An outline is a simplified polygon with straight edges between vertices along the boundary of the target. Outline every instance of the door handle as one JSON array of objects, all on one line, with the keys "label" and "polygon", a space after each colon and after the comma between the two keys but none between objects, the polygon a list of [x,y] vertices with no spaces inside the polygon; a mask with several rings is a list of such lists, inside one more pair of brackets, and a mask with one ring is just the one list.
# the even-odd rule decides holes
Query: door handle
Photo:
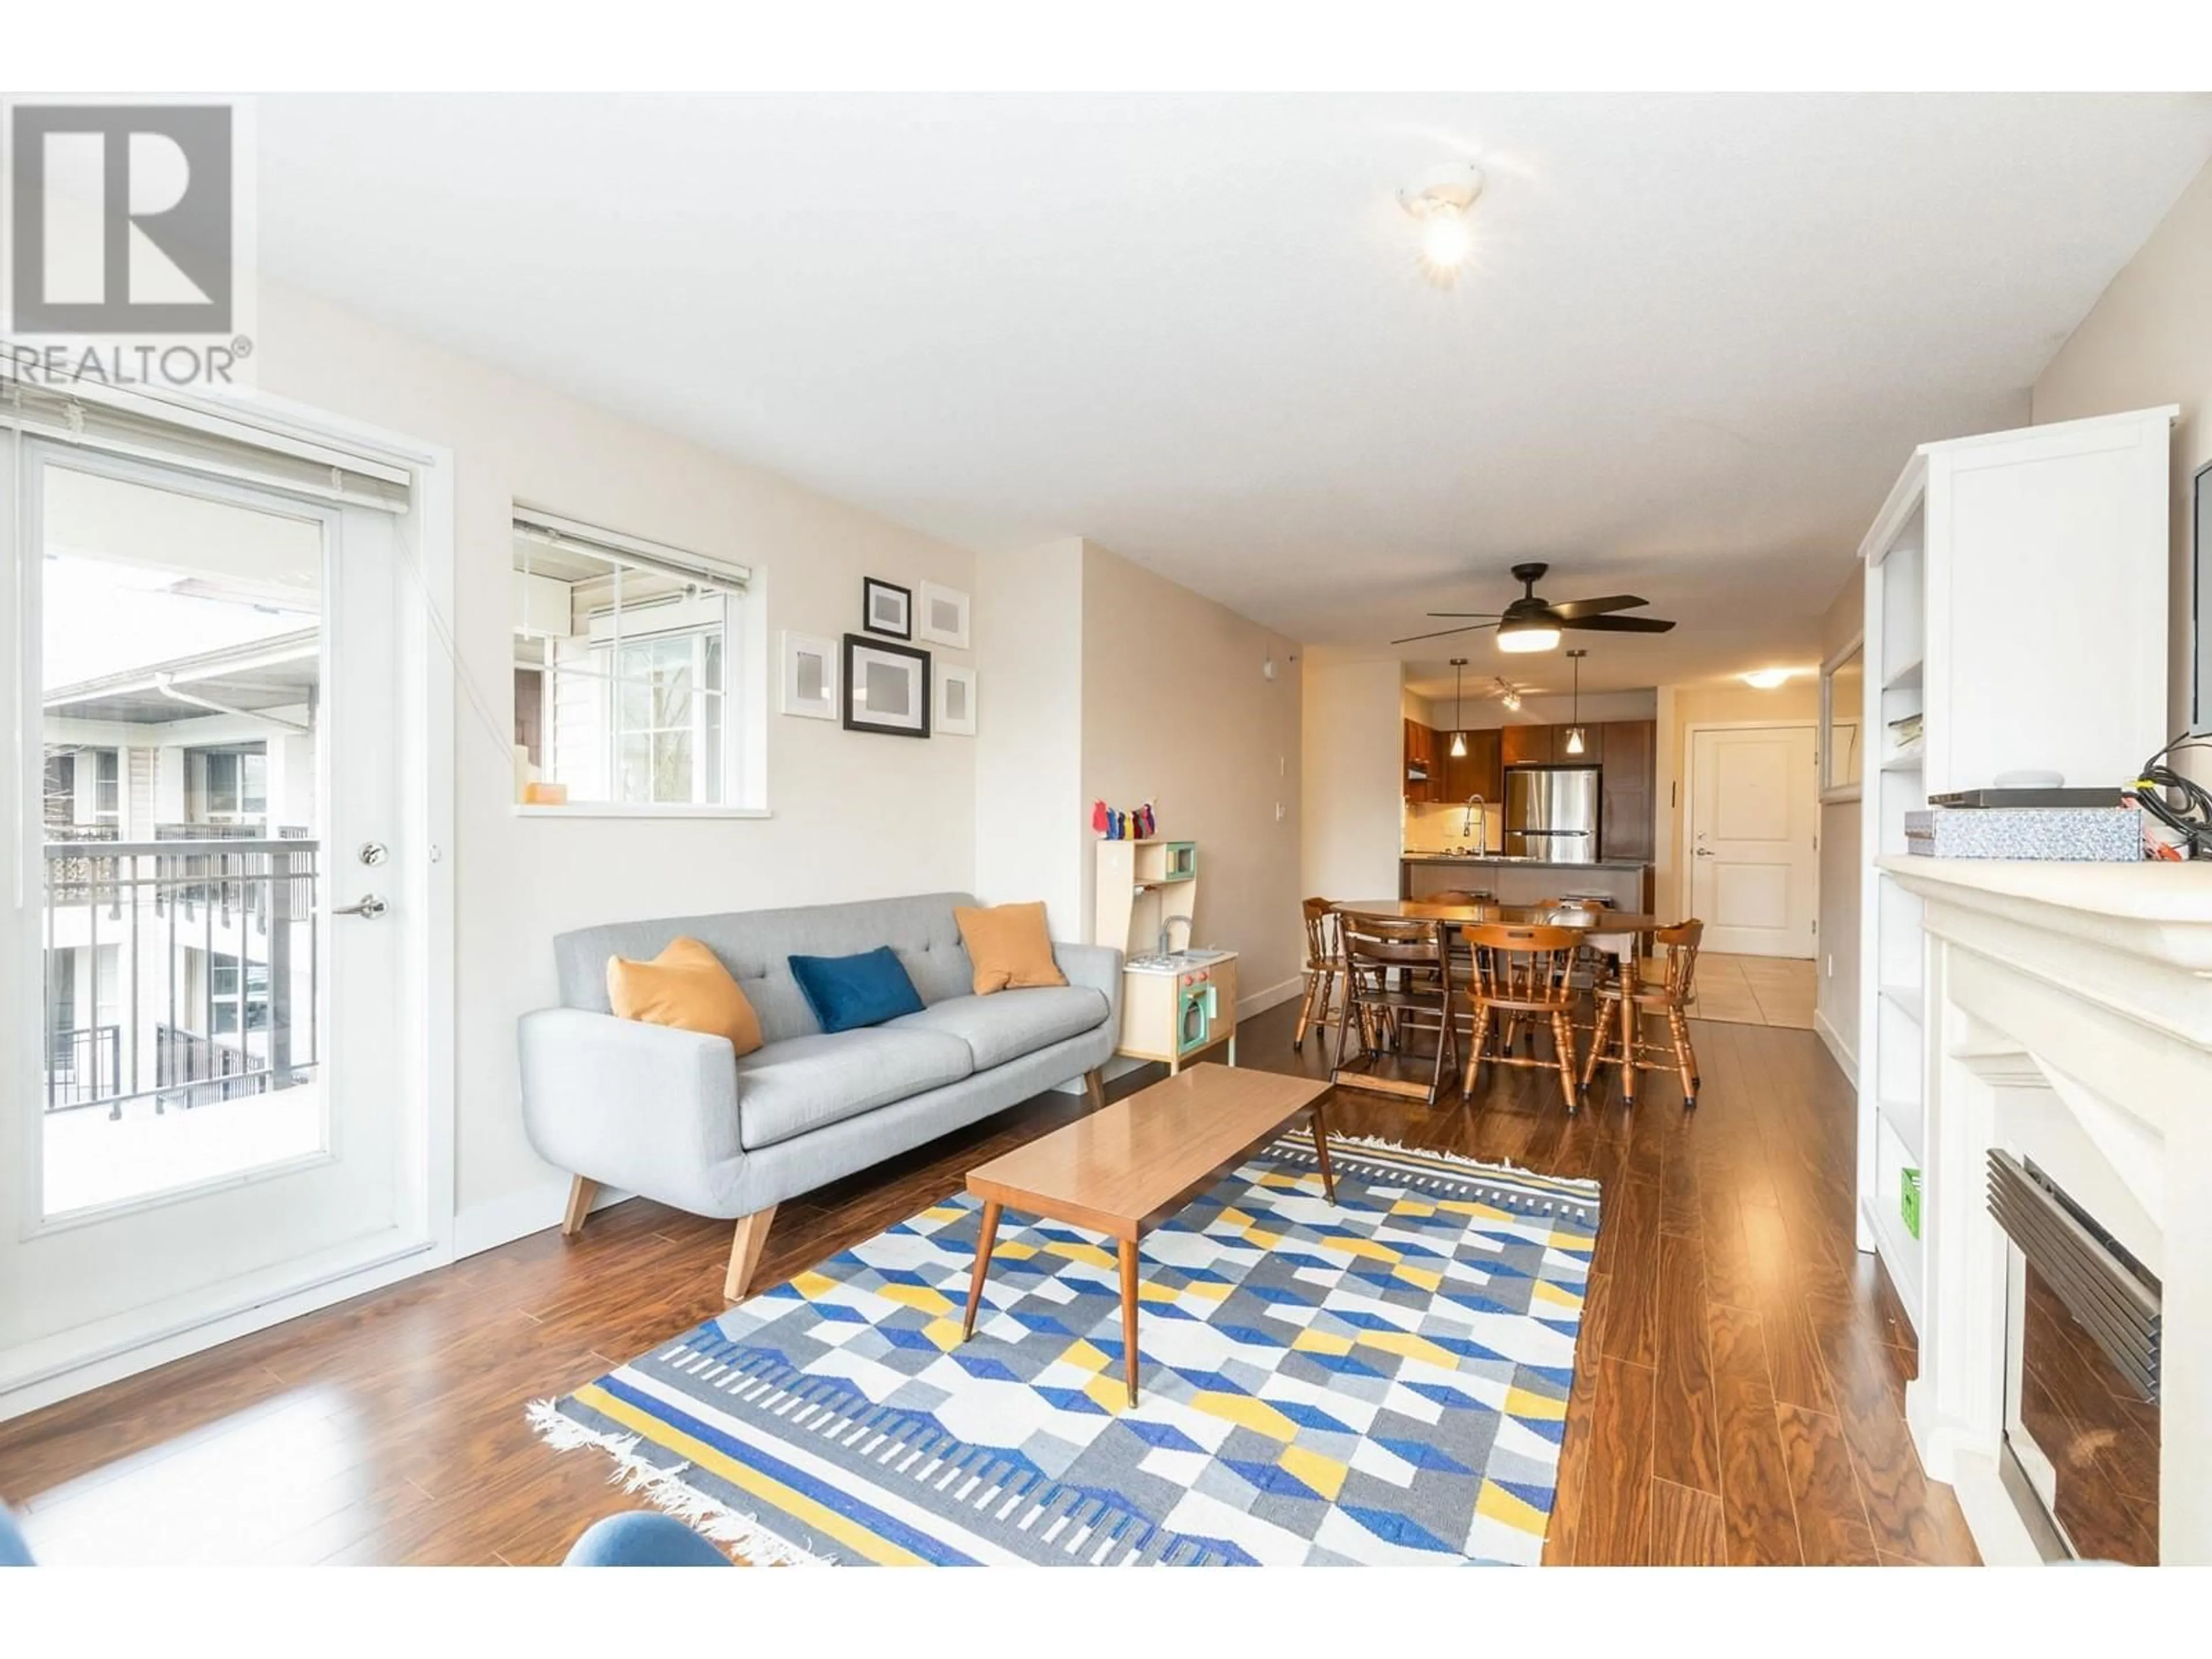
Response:
[{"label": "door handle", "polygon": [[331,914],[336,916],[358,916],[365,920],[374,920],[383,915],[388,908],[387,902],[375,894],[368,894],[356,904],[336,907]]},{"label": "door handle", "polygon": [[1714,855],[1709,849],[1702,848],[1693,848],[1693,855],[1701,858],[1709,858]]}]

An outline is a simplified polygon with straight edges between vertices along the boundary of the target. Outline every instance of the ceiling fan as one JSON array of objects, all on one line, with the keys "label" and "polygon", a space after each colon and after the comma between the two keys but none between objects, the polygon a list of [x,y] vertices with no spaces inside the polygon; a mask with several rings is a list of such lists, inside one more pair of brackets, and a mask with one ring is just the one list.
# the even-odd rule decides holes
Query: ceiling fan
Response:
[{"label": "ceiling fan", "polygon": [[1674,621],[1613,614],[1645,605],[1647,601],[1637,596],[1615,595],[1553,605],[1536,596],[1534,585],[1547,573],[1547,564],[1525,563],[1511,567],[1512,578],[1523,583],[1524,593],[1501,613],[1429,612],[1433,618],[1470,618],[1462,626],[1394,640],[1394,645],[1438,638],[1495,625],[1499,649],[1516,653],[1545,651],[1559,646],[1561,629],[1627,633],[1663,633],[1675,627]]}]

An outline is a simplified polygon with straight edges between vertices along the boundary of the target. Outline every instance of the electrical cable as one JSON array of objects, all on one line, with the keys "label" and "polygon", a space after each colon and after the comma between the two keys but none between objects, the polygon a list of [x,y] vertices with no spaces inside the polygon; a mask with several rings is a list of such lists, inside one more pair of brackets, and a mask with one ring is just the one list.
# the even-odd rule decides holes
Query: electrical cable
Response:
[{"label": "electrical cable", "polygon": [[2212,857],[2212,791],[2167,764],[2168,758],[2185,752],[2212,752],[2212,734],[2184,731],[2147,760],[2130,788],[2139,806],[2178,835],[2191,857]]}]

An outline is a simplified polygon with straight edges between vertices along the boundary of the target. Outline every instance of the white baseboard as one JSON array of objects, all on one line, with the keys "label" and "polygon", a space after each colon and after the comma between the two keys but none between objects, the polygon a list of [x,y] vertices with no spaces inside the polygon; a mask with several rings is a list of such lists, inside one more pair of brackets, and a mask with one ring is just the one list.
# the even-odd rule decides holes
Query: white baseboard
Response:
[{"label": "white baseboard", "polygon": [[[568,1177],[557,1176],[530,1188],[461,1210],[454,1223],[454,1260],[465,1258],[561,1224],[570,1189]],[[628,1191],[609,1188],[598,1191],[591,1207],[593,1212],[635,1195]]]},{"label": "white baseboard", "polygon": [[1822,1012],[1815,1011],[1814,1031],[1855,1090],[1857,1086],[1857,1072],[1855,1053],[1834,1029]]},{"label": "white baseboard", "polygon": [[1239,1015],[1241,1022],[1243,1018],[1267,1011],[1299,996],[1304,988],[1304,977],[1301,974],[1266,989],[1243,994],[1240,998]]}]

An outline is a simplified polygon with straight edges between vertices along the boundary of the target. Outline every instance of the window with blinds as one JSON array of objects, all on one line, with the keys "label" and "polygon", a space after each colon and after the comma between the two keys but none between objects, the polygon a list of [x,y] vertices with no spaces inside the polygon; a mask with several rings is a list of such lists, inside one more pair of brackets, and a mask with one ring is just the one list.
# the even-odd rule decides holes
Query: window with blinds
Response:
[{"label": "window with blinds", "polygon": [[602,805],[646,811],[740,806],[740,663],[743,632],[735,623],[750,576],[745,568],[518,507],[514,519],[514,754],[517,800],[550,808]]}]

